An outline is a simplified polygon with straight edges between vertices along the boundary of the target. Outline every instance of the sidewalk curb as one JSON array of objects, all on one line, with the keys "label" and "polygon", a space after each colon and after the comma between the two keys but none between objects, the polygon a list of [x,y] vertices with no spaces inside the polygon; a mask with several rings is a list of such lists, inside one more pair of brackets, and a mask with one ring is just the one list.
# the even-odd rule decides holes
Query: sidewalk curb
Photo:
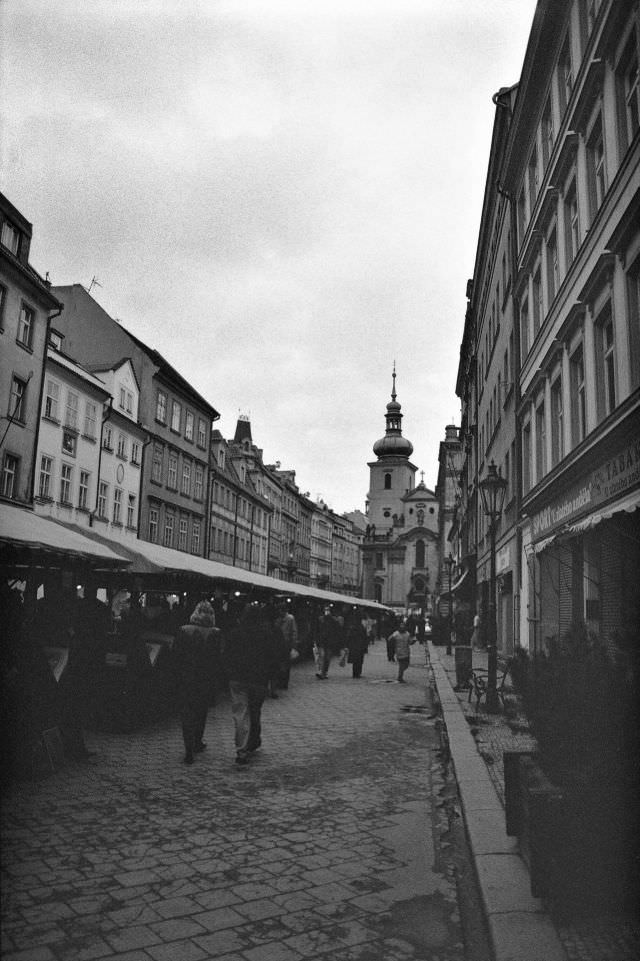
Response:
[{"label": "sidewalk curb", "polygon": [[495,961],[567,961],[567,956],[552,922],[541,900],[531,896],[529,872],[519,854],[516,840],[506,835],[504,810],[460,705],[440,658],[440,651],[430,643],[429,650],[432,669],[448,739],[451,757],[460,795],[466,829],[494,954]]}]

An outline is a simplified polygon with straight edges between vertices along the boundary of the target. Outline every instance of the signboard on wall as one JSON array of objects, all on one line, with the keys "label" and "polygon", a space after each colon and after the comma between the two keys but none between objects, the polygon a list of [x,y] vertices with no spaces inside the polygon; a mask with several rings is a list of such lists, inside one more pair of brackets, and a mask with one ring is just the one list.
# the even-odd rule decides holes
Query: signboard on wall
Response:
[{"label": "signboard on wall", "polygon": [[626,493],[640,484],[640,440],[636,440],[604,462],[589,475],[574,485],[567,488],[564,493],[532,517],[533,540],[537,540],[546,536],[557,528],[618,495]]}]

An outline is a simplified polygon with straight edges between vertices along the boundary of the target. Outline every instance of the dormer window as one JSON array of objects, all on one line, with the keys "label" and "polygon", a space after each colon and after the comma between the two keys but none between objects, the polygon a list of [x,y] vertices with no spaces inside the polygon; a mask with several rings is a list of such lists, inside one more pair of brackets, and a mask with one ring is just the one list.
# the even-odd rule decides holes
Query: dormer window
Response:
[{"label": "dormer window", "polygon": [[11,253],[17,256],[19,252],[20,244],[20,232],[10,221],[5,219],[2,224],[2,228],[0,237],[0,241],[4,247],[8,249]]},{"label": "dormer window", "polygon": [[64,338],[63,335],[56,331],[51,330],[49,338],[49,346],[53,349],[61,352]]}]

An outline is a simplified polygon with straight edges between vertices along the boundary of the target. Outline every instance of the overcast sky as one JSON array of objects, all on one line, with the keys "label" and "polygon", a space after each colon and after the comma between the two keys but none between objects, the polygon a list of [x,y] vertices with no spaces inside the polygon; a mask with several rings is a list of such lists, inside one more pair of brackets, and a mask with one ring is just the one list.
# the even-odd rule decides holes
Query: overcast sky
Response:
[{"label": "overcast sky", "polygon": [[414,444],[413,459],[431,489],[436,484],[438,446],[447,423],[460,423],[455,384],[466,303],[465,288],[473,267],[494,113],[492,94],[518,81],[536,0],[99,0],[0,0],[2,107],[2,190],[35,227],[30,262],[56,284],[100,282],[91,293],[110,314],[164,355],[222,415],[218,425],[225,437],[233,436],[238,413],[250,415],[254,440],[267,460],[296,470],[298,486],[340,512],[364,507],[373,443],[383,435],[394,359],[405,434]]}]

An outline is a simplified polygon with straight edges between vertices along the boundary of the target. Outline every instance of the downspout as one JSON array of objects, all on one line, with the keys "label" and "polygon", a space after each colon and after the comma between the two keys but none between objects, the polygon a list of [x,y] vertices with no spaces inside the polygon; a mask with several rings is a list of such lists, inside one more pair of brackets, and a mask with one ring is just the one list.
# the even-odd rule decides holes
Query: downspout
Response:
[{"label": "downspout", "polygon": [[233,545],[232,566],[236,567],[237,549],[237,531],[238,509],[238,494],[236,491],[235,498],[234,530]]},{"label": "downspout", "polygon": [[32,473],[31,482],[29,486],[29,502],[32,506],[35,498],[35,488],[37,468],[36,465],[37,452],[39,439],[42,403],[44,391],[47,357],[47,353],[49,346],[51,324],[52,320],[59,316],[63,310],[63,304],[54,313],[47,315],[46,326],[46,335],[44,353],[42,367],[42,372],[36,417],[36,424],[34,440],[32,463]]},{"label": "downspout", "polygon": [[108,405],[106,412],[103,406],[103,414],[101,422],[101,429],[99,445],[99,451],[97,479],[94,510],[89,515],[89,526],[93,527],[94,518],[97,514],[100,483],[100,475],[102,458],[104,427],[105,423],[111,418],[113,405],[113,397],[109,396]]},{"label": "downspout", "polygon": [[255,504],[252,504],[251,509],[250,541],[249,550],[249,571],[252,572],[252,558],[253,540],[254,524],[255,508]]},{"label": "downspout", "polygon": [[143,443],[142,448],[142,455],[140,469],[140,476],[141,480],[138,495],[138,506],[137,529],[137,539],[140,539],[140,529],[142,506],[142,499],[141,492],[143,488],[142,481],[144,473],[146,449],[153,439],[148,433],[147,438]]}]

